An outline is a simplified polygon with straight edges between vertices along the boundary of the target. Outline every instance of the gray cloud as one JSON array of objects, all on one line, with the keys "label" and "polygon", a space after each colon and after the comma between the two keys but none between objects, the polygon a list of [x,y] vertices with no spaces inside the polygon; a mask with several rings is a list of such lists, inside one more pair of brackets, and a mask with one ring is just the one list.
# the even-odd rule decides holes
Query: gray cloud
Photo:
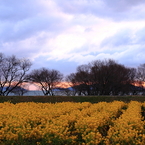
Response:
[{"label": "gray cloud", "polygon": [[145,28],[143,28],[135,32],[132,31],[134,30],[128,29],[121,30],[114,35],[106,38],[103,40],[100,46],[101,47],[105,47],[107,46],[115,48],[114,47],[128,46],[132,46],[132,47],[136,45],[138,45],[142,47],[142,45],[145,45]]},{"label": "gray cloud", "polygon": [[78,65],[79,64],[73,61],[63,60],[55,61],[57,60],[47,60],[47,57],[45,56],[41,56],[37,58],[36,58],[34,62],[33,63],[32,69],[36,69],[38,68],[45,67],[50,69],[54,69],[58,70],[65,75],[71,74],[69,73],[71,72],[75,72]]},{"label": "gray cloud", "polygon": [[142,11],[144,11],[145,1],[143,0],[138,1],[134,0],[120,0],[122,1],[114,0],[71,0],[73,1],[64,0],[63,3],[61,1],[57,0],[55,0],[56,2],[63,11],[68,13],[75,14],[86,14],[90,15],[90,14],[103,18],[101,17],[112,19],[116,21],[127,20],[133,20],[140,17],[140,19],[144,19],[145,17],[143,14],[142,16]]},{"label": "gray cloud", "polygon": [[0,0],[0,51],[8,55],[14,54],[20,57],[30,58],[34,64],[33,68],[38,68],[44,66],[60,70],[60,71],[68,73],[73,71],[77,65],[89,62],[96,59],[112,58],[126,65],[134,66],[139,64],[145,62],[143,54],[145,54],[145,27],[144,29],[145,21],[145,0],[136,1],[138,0],[120,0],[122,1],[114,0],[70,0],[72,1],[64,0],[63,1],[57,0],[25,0],[25,2],[18,0],[13,1],[9,0]]},{"label": "gray cloud", "polygon": [[47,7],[37,0],[36,1],[32,0],[27,0],[23,3],[18,0],[12,2],[11,0],[6,1],[2,0],[1,2],[0,0],[0,28],[1,26],[0,35],[0,41],[3,42],[22,40],[38,34],[39,33],[44,31],[53,32],[53,33],[61,31],[64,29],[64,18],[60,17],[60,15],[53,14],[53,11],[47,9],[52,6]]},{"label": "gray cloud", "polygon": [[106,3],[106,6],[109,7],[114,11],[121,12],[130,10],[138,5],[143,4],[145,3],[144,0],[137,1],[135,0],[123,0],[117,1],[119,0],[115,0],[107,1],[109,0],[104,0],[104,3]]},{"label": "gray cloud", "polygon": [[33,17],[35,15],[39,13],[39,6],[37,4],[37,0],[35,1],[35,5],[33,0],[25,0],[25,2],[24,2],[17,0],[13,1],[9,0],[5,1],[6,0],[1,0],[0,3],[0,20],[7,21],[16,22],[14,21],[19,21],[25,19],[29,17]]},{"label": "gray cloud", "polygon": [[137,31],[135,35],[136,39],[136,43],[139,44],[145,45],[145,27],[141,29],[142,30]]},{"label": "gray cloud", "polygon": [[127,66],[132,67],[136,67],[140,65],[141,64],[145,63],[145,56],[144,58],[145,51],[144,47],[140,47],[142,46],[138,47],[133,47],[129,49],[130,48],[125,49],[127,50],[121,53],[123,54],[119,54],[121,55],[116,58],[118,59],[120,63],[125,64]]},{"label": "gray cloud", "polygon": [[12,41],[25,39],[35,35],[39,32],[48,31],[52,32],[53,31],[58,31],[58,23],[61,23],[62,20],[59,18],[51,17],[47,17],[43,16],[41,17],[35,17],[28,19],[22,20],[24,21],[19,21],[16,23],[7,23],[1,24],[1,28],[4,28],[1,31],[0,35],[0,39],[4,41]]},{"label": "gray cloud", "polygon": [[132,40],[132,35],[131,30],[125,29],[126,30],[121,30],[114,35],[110,37],[104,39],[102,43],[101,42],[101,47],[109,46],[112,47],[118,47],[124,45],[131,45],[133,43]]},{"label": "gray cloud", "polygon": [[[100,47],[101,45],[103,55],[101,55],[101,57],[105,57],[108,56],[109,58],[113,58],[117,60],[121,63],[126,65],[129,66],[135,67],[145,62],[145,56],[144,58],[145,50],[145,39],[144,41],[145,35],[145,28],[139,30],[134,33],[133,34],[132,30],[122,30],[118,32],[114,35],[110,37],[104,39],[101,44]],[[100,58],[100,55],[96,56]],[[102,49],[105,48],[107,49]]]}]

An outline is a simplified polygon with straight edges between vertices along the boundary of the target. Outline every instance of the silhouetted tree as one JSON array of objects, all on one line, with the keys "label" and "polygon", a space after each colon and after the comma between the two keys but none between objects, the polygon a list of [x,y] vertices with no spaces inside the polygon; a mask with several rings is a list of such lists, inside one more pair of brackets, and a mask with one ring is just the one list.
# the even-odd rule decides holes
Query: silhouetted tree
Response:
[{"label": "silhouetted tree", "polygon": [[67,81],[68,79],[70,83],[71,82],[73,88],[76,92],[77,94],[82,95],[89,95],[91,94],[90,87],[90,82],[91,84],[90,77],[90,70],[89,65],[81,65],[77,67],[77,72],[75,73],[73,73],[68,76],[67,77]]},{"label": "silhouetted tree", "polygon": [[29,88],[28,84],[21,84],[21,85],[14,88],[11,92],[12,93],[16,95],[17,96],[22,96],[26,93],[28,92],[28,86]]},{"label": "silhouetted tree", "polygon": [[103,61],[95,61],[91,63],[92,67],[91,68],[91,76],[93,84],[93,89],[97,94],[102,95],[117,95],[120,93],[125,94],[123,93],[128,93],[130,90],[130,85],[133,81],[134,79],[134,75],[132,69],[128,68],[127,68],[123,65],[117,63],[113,60],[107,60]]},{"label": "silhouetted tree", "polygon": [[89,65],[81,65],[77,67],[77,71],[75,75],[75,78],[78,83],[78,86],[77,87],[80,92],[80,96],[82,92],[83,95],[90,95],[91,94],[90,89],[91,82],[90,79],[90,70]]},{"label": "silhouetted tree", "polygon": [[0,95],[5,96],[6,96],[10,93],[16,88],[24,82],[26,81],[26,75],[30,68],[32,64],[31,63],[28,59],[20,59],[16,58],[16,56],[12,55],[14,56],[6,57],[4,54],[0,53]]},{"label": "silhouetted tree", "polygon": [[74,97],[78,91],[77,87],[78,85],[78,83],[76,79],[75,78],[75,73],[71,73],[71,74],[66,76],[65,79],[67,83],[68,81],[68,83],[72,89],[72,93]]},{"label": "silhouetted tree", "polygon": [[142,88],[142,90],[143,94],[145,94],[145,90],[144,86],[145,82],[145,64],[141,64],[137,69],[136,78],[136,82],[138,86]]},{"label": "silhouetted tree", "polygon": [[54,95],[53,90],[62,80],[63,78],[63,73],[62,75],[59,71],[55,70],[50,70],[46,68],[42,68],[33,70],[32,69],[32,73],[31,71],[30,74],[26,77],[28,77],[28,81],[29,80],[32,82],[37,83],[39,84],[42,91],[44,95],[49,95],[53,96]]},{"label": "silhouetted tree", "polygon": [[134,69],[125,67],[126,66],[117,63],[113,60],[109,59],[110,60],[106,60],[102,61],[98,60],[92,62],[87,65],[84,65],[78,66],[77,71],[76,73],[73,73],[67,76],[67,81],[68,79],[70,83],[71,81],[72,86],[80,96],[81,94],[86,95],[111,95],[126,94],[130,92],[131,91],[130,86],[133,83],[135,74],[134,71]]},{"label": "silhouetted tree", "polygon": [[56,89],[60,90],[58,91],[58,95],[57,92],[56,93],[57,95],[65,96],[73,96],[73,92],[70,88],[66,88],[60,87]]}]

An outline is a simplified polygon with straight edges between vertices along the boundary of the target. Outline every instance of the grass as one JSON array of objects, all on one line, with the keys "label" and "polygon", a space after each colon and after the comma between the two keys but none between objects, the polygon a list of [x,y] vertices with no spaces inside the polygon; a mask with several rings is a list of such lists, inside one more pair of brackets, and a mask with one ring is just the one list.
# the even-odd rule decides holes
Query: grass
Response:
[{"label": "grass", "polygon": [[6,102],[9,101],[12,103],[27,102],[40,102],[44,103],[49,102],[47,103],[64,102],[87,102],[96,103],[104,101],[107,102],[111,102],[115,100],[127,102],[130,102],[131,100],[136,101],[144,102],[145,100],[145,96],[0,96],[0,103]]}]

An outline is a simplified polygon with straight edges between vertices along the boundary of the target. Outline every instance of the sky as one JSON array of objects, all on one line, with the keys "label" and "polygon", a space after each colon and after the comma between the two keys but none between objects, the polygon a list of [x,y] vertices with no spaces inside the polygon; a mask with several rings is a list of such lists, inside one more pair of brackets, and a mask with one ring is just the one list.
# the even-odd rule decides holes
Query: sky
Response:
[{"label": "sky", "polygon": [[145,62],[145,0],[68,0],[20,0],[0,0],[0,52],[8,56],[15,55],[20,58],[30,59],[33,65],[31,69],[38,69],[44,67],[58,70],[65,75],[68,75],[76,71],[77,66],[96,60],[112,59],[128,67],[136,67]]}]

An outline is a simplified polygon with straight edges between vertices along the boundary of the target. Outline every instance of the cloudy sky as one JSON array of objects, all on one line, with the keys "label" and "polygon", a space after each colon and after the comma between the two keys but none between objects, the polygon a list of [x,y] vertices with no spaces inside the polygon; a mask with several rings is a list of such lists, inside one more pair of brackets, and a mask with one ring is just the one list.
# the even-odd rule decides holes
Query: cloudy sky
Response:
[{"label": "cloudy sky", "polygon": [[52,69],[56,69],[66,75],[76,71],[77,65],[86,64],[94,60],[102,60],[110,58],[115,60],[120,63],[130,67],[135,67],[145,62],[145,0],[69,0],[19,0],[0,0],[0,51],[6,55],[15,55],[21,58],[29,58],[33,63],[33,68],[37,68],[46,67]]}]

